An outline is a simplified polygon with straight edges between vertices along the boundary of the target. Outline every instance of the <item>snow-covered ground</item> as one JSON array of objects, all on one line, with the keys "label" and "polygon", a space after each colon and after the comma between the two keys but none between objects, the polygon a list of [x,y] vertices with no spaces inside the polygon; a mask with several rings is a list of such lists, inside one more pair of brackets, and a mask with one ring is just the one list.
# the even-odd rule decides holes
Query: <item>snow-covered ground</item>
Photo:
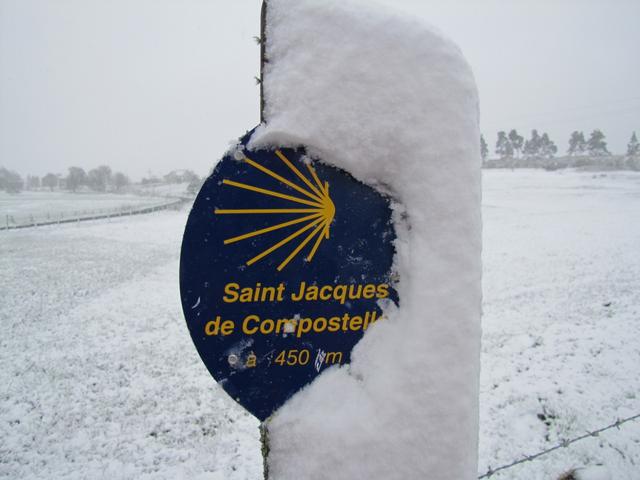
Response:
[{"label": "snow-covered ground", "polygon": [[[193,347],[181,313],[178,288],[178,256],[187,210],[150,215],[0,233],[0,478],[133,478],[261,479],[262,469],[256,420],[242,412],[210,378]],[[484,173],[484,301],[481,412],[480,473],[550,447],[640,411],[640,174],[525,171],[488,171]],[[491,478],[553,479],[569,468],[602,463],[615,480],[636,479],[640,468],[640,422],[629,423],[499,474]]]},{"label": "snow-covered ground", "polygon": [[[568,171],[548,172],[532,171],[486,171],[484,175],[484,301],[481,391],[481,471],[507,463],[526,454],[531,454],[640,412],[640,173],[580,173]],[[492,478],[552,478],[564,469],[598,463],[606,464],[615,479],[637,479],[640,475],[640,422],[636,421],[589,439]]]},{"label": "snow-covered ground", "polygon": [[164,194],[157,193],[155,197],[129,194],[95,193],[80,193],[35,191],[24,191],[18,194],[9,194],[5,192],[0,192],[0,226],[4,226],[8,222],[10,226],[28,223],[52,221],[64,218],[74,218],[111,212],[119,210],[129,210],[146,206],[160,205],[168,201],[160,197]]},{"label": "snow-covered ground", "polygon": [[146,195],[168,197],[176,198],[179,197],[188,197],[193,196],[188,191],[189,183],[185,182],[181,183],[167,184],[162,183],[146,184],[147,185],[137,184],[131,187],[135,192],[141,195]]}]

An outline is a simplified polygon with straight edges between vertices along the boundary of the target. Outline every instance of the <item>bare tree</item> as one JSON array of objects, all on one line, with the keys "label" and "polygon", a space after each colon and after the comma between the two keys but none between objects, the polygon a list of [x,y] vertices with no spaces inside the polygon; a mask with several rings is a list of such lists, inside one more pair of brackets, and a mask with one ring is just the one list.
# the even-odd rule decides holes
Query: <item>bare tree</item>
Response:
[{"label": "bare tree", "polygon": [[129,178],[121,172],[116,172],[113,177],[113,180],[116,191],[120,192],[122,188],[127,186],[131,183],[130,182]]},{"label": "bare tree", "polygon": [[112,173],[111,168],[105,165],[103,165],[88,171],[88,184],[91,189],[101,192],[105,192],[112,181]]},{"label": "bare tree", "polygon": [[73,192],[76,192],[79,187],[87,184],[87,175],[83,168],[77,167],[70,167],[69,172],[66,178],[66,187]]},{"label": "bare tree", "polygon": [[52,191],[56,188],[57,188],[59,184],[59,180],[58,176],[52,173],[47,173],[42,179],[41,183],[43,188],[44,187],[49,188],[51,192]]},{"label": "bare tree", "polygon": [[0,166],[0,190],[4,190],[10,193],[18,193],[22,190],[24,186],[24,182],[18,173],[14,172]]}]

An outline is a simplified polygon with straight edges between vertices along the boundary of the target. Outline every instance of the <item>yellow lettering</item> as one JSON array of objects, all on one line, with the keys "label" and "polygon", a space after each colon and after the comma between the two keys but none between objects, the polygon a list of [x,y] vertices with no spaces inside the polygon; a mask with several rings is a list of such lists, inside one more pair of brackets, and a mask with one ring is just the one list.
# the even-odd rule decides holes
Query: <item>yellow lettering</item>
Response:
[{"label": "yellow lettering", "polygon": [[[349,298],[353,300],[358,299],[360,298],[362,290],[362,285],[350,285],[349,288]],[[355,294],[354,292],[354,288],[356,288]]]},{"label": "yellow lettering", "polygon": [[367,316],[365,316],[364,327],[363,325],[363,330],[366,330],[370,324],[373,324],[376,320],[377,315],[377,311],[373,311],[370,318],[368,316],[369,312],[367,312]]},{"label": "yellow lettering", "polygon": [[300,289],[297,296],[295,293],[291,295],[292,302],[293,301],[301,301],[303,297],[306,285],[306,282],[301,282],[300,287]]},{"label": "yellow lettering", "polygon": [[364,318],[363,330],[366,330],[368,327],[370,320],[370,312],[366,312]]},{"label": "yellow lettering", "polygon": [[273,332],[275,328],[275,322],[271,319],[265,319],[261,322],[260,327],[260,332],[265,335],[269,334]]},{"label": "yellow lettering", "polygon": [[223,297],[223,301],[227,303],[232,303],[238,300],[238,295],[237,290],[239,287],[239,283],[230,283],[226,284],[224,290],[225,294]]},{"label": "yellow lettering", "polygon": [[253,289],[250,287],[246,287],[241,289],[241,291],[239,301],[243,303],[252,302],[253,300]]},{"label": "yellow lettering", "polygon": [[351,318],[349,326],[350,330],[355,331],[359,330],[361,328],[363,321],[362,317],[358,316],[353,316]]},{"label": "yellow lettering", "polygon": [[388,285],[386,284],[381,284],[377,286],[377,294],[378,298],[387,298],[389,294],[388,289]]},{"label": "yellow lettering", "polygon": [[264,302],[265,300],[266,302],[268,297],[268,301],[272,302],[275,300],[276,296],[276,288],[274,287],[263,287],[261,294],[260,301]]},{"label": "yellow lettering", "polygon": [[230,334],[233,333],[234,327],[234,323],[230,320],[225,320],[222,324],[220,330],[222,335],[225,336]]},{"label": "yellow lettering", "polygon": [[299,319],[298,326],[296,335],[299,339],[303,334],[310,332],[312,328],[313,324],[312,320],[309,318],[305,318],[300,320]]},{"label": "yellow lettering", "polygon": [[347,292],[347,286],[345,285],[338,285],[334,288],[333,293],[334,299],[338,300],[342,304],[344,304],[346,300]]},{"label": "yellow lettering", "polygon": [[318,288],[319,287],[311,285],[313,286],[309,286],[306,293],[305,298],[306,301],[313,301],[318,299]]},{"label": "yellow lettering", "polygon": [[369,284],[364,287],[363,292],[362,294],[364,299],[369,299],[373,298],[376,292],[376,288],[375,285]]},{"label": "yellow lettering", "polygon": [[210,321],[205,324],[205,334],[208,336],[217,336],[219,333],[223,336],[229,335],[233,333],[234,327],[234,323],[230,320],[226,320],[221,322],[221,317],[218,315],[215,320]]},{"label": "yellow lettering", "polygon": [[248,357],[245,366],[248,368],[255,368],[256,366],[257,359],[256,355],[252,352]]},{"label": "yellow lettering", "polygon": [[319,317],[314,320],[313,324],[313,328],[314,332],[318,333],[322,333],[327,327],[327,320],[323,317]]},{"label": "yellow lettering", "polygon": [[251,328],[248,326],[249,322],[260,322],[260,318],[256,315],[250,315],[246,317],[245,316],[242,327],[243,333],[248,335],[252,335],[258,331],[260,327],[253,327]]},{"label": "yellow lettering", "polygon": [[348,322],[350,317],[349,314],[344,314],[342,318],[343,322],[342,323],[342,330],[346,332],[348,328],[347,326],[347,322]]},{"label": "yellow lettering", "polygon": [[340,331],[340,317],[331,317],[329,320],[329,326],[328,330],[333,333],[338,331],[339,329]]},{"label": "yellow lettering", "polygon": [[329,285],[325,286],[323,286],[320,290],[319,295],[320,299],[324,301],[331,299],[331,295],[332,293],[333,287]]},{"label": "yellow lettering", "polygon": [[330,364],[341,363],[343,355],[342,352],[328,352],[325,360],[325,364]]},{"label": "yellow lettering", "polygon": [[206,335],[211,336],[217,335],[219,328],[220,316],[216,316],[216,320],[207,322],[205,326],[205,333]]}]

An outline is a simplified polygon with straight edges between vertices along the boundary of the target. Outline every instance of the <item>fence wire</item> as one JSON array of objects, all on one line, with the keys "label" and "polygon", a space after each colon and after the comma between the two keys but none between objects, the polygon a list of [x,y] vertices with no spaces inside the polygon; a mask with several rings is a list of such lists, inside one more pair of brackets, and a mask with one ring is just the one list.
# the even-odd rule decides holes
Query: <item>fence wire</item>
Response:
[{"label": "fence wire", "polygon": [[560,443],[548,449],[542,451],[535,454],[526,456],[509,464],[498,467],[493,470],[490,466],[487,472],[478,477],[478,479],[488,478],[501,471],[506,470],[523,463],[529,462],[548,454],[556,450],[569,447],[572,444],[590,437],[596,437],[601,433],[614,428],[620,429],[623,424],[640,419],[640,414],[636,414],[636,415],[622,419],[618,419],[613,423],[609,425],[593,431],[588,431],[582,435],[568,440],[564,440]]},{"label": "fence wire", "polygon": [[126,206],[110,209],[78,210],[74,211],[52,213],[47,211],[40,215],[36,214],[26,215],[22,217],[16,217],[7,214],[0,218],[0,230],[9,230],[69,223],[84,221],[105,219],[126,216],[140,215],[173,208],[178,208],[190,199],[186,198],[179,198],[163,203],[154,204],[143,206]]}]

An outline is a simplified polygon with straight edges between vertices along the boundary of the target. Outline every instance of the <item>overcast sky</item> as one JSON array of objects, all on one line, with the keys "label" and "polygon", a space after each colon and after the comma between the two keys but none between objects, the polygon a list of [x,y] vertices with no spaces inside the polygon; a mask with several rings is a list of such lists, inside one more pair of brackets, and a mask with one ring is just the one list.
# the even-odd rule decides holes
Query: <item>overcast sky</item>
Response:
[{"label": "overcast sky", "polygon": [[[105,163],[138,179],[150,173],[163,174],[174,168],[190,168],[203,175],[233,140],[258,123],[259,90],[253,78],[259,73],[259,50],[252,37],[259,34],[259,0],[0,0],[0,165],[23,174],[65,173],[69,165],[89,169]],[[604,130],[612,152],[624,152],[632,131],[640,131],[640,0],[455,0],[378,0],[427,21],[452,37],[461,47],[474,70],[481,97],[481,128],[492,150],[497,130],[515,128],[527,137],[531,128],[547,131],[563,153],[566,149],[568,136],[575,128],[587,134],[595,128]]]}]

